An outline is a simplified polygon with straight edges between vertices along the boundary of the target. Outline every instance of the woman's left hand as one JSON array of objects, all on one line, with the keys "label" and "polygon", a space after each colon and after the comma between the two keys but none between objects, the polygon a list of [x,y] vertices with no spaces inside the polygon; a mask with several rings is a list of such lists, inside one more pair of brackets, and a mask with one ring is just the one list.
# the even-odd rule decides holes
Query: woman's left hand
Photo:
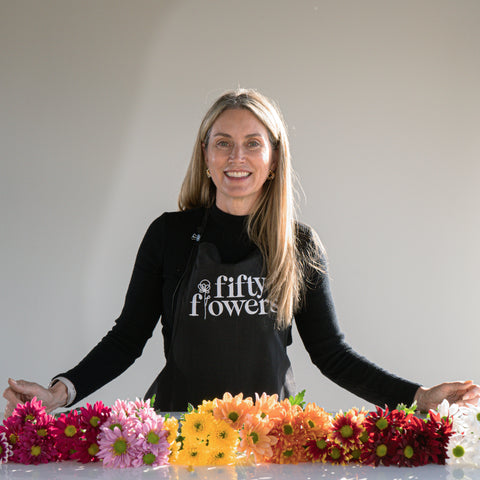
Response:
[{"label": "woman's left hand", "polygon": [[425,412],[431,409],[436,409],[439,404],[445,399],[451,404],[455,403],[461,406],[465,406],[466,404],[477,405],[480,399],[480,387],[469,380],[462,382],[447,382],[428,388],[420,387],[417,391],[414,398],[420,411]]}]

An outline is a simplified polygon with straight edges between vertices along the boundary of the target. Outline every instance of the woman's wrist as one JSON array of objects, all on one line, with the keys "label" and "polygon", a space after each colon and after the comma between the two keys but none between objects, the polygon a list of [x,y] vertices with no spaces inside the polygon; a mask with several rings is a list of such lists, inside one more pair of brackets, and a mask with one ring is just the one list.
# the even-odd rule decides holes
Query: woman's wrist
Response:
[{"label": "woman's wrist", "polygon": [[51,407],[53,410],[57,408],[66,406],[68,402],[68,390],[66,385],[60,380],[56,380],[49,386],[48,390],[52,396],[53,403]]}]

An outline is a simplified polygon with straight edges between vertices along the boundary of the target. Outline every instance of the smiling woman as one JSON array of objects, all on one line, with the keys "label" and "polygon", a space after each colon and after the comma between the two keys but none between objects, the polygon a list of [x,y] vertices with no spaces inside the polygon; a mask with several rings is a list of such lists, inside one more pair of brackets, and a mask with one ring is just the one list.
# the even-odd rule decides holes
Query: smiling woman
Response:
[{"label": "smiling woman", "polygon": [[271,177],[276,167],[275,150],[269,139],[268,131],[253,113],[245,109],[230,109],[222,113],[215,122],[210,133],[203,145],[205,161],[212,180],[216,188],[216,204],[221,210],[234,215],[247,215],[252,209],[260,194],[267,177]]},{"label": "smiling woman", "polygon": [[179,197],[179,211],[164,213],[151,224],[140,246],[123,310],[114,327],[76,367],[55,377],[52,386],[46,389],[35,383],[10,380],[4,395],[8,400],[6,415],[19,403],[36,396],[44,402],[48,410],[78,402],[126,370],[142,352],[160,318],[163,328],[166,364],[146,394],[147,398],[155,395],[155,408],[165,411],[185,411],[188,403],[196,405],[206,399],[221,398],[225,392],[253,397],[257,393],[278,394],[281,399],[294,394],[296,389],[287,349],[290,344],[293,317],[312,361],[325,375],[343,387],[372,403],[394,407],[399,403],[411,404],[415,399],[422,410],[434,408],[446,397],[450,403],[478,402],[480,388],[471,382],[451,382],[427,388],[389,373],[359,355],[346,343],[338,325],[329,283],[324,250],[314,230],[296,220],[294,213],[291,162],[286,128],[279,111],[271,101],[256,91],[242,89],[225,93],[210,108],[200,126],[192,156]]}]

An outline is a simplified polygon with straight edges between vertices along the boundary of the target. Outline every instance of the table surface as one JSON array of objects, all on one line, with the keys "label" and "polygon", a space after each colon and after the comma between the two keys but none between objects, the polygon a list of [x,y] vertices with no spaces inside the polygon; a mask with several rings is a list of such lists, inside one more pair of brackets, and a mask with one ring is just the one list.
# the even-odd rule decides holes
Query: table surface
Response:
[{"label": "table surface", "polygon": [[0,479],[41,479],[50,480],[70,478],[81,479],[107,479],[111,480],[132,479],[199,480],[314,480],[318,479],[337,480],[361,480],[365,479],[384,480],[480,480],[480,469],[433,465],[412,468],[386,467],[375,467],[357,465],[347,466],[336,466],[318,463],[305,463],[297,465],[283,465],[265,464],[253,466],[197,467],[192,472],[182,466],[168,466],[152,468],[139,468],[117,469],[104,468],[99,464],[82,464],[71,461],[33,466],[10,463],[0,465]]}]

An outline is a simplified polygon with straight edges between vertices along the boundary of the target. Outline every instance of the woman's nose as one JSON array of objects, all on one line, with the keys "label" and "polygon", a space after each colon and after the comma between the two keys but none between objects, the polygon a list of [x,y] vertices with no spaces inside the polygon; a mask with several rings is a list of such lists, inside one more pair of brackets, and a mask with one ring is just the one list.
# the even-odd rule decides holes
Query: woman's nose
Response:
[{"label": "woman's nose", "polygon": [[234,144],[236,145],[233,145],[229,156],[231,160],[240,160],[244,159],[244,149],[242,145]]}]

